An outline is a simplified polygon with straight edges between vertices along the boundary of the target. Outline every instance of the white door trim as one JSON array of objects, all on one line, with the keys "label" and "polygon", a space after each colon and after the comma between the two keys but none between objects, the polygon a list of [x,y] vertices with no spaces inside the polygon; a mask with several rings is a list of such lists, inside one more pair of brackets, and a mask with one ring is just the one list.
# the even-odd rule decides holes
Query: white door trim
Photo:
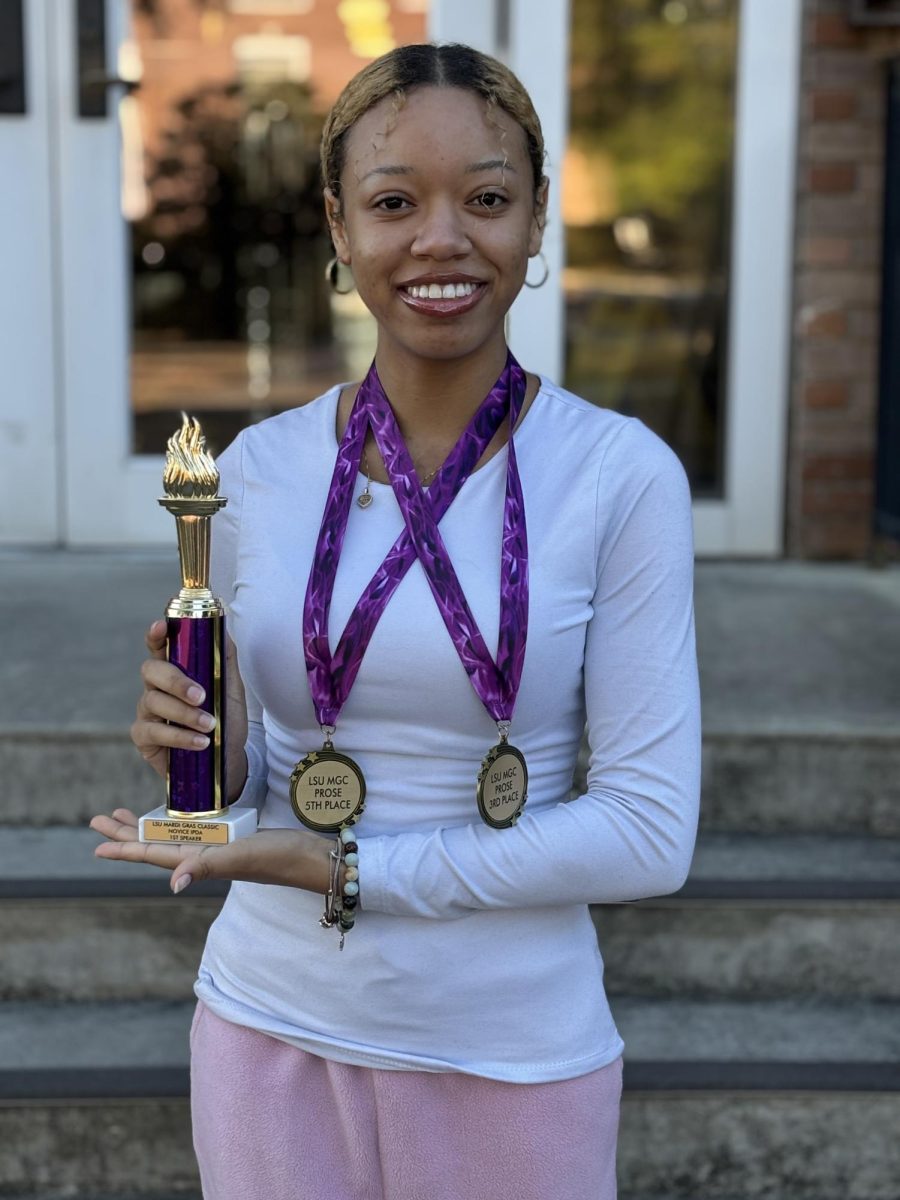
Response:
[{"label": "white door trim", "polygon": [[726,527],[718,540],[706,526],[708,504],[697,506],[697,546],[709,554],[776,556],[783,552],[786,456],[789,399],[796,152],[801,56],[802,0],[743,0],[739,39],[731,299],[725,452]]},{"label": "white door trim", "polygon": [[3,383],[0,389],[0,542],[7,544],[54,544],[61,539],[59,494],[61,467],[59,372],[56,348],[58,307],[55,303],[56,256],[59,242],[55,235],[52,137],[53,79],[47,63],[47,0],[23,4],[26,96],[26,114],[0,115],[0,258],[3,264],[3,286],[0,290],[0,353],[3,365]]},{"label": "white door trim", "polygon": [[[109,117],[81,119],[76,112],[74,2],[58,5],[54,45],[56,75],[60,94],[60,142],[59,169],[64,203],[58,216],[62,248],[63,358],[67,392],[65,505],[67,512],[66,540],[72,546],[150,543],[172,540],[165,513],[157,505],[164,460],[162,456],[138,457],[131,453],[130,366],[131,325],[128,232],[121,208],[121,147],[117,106],[121,92],[114,88],[108,93]],[[107,71],[116,76],[118,48],[126,33],[130,6],[107,0]]]}]

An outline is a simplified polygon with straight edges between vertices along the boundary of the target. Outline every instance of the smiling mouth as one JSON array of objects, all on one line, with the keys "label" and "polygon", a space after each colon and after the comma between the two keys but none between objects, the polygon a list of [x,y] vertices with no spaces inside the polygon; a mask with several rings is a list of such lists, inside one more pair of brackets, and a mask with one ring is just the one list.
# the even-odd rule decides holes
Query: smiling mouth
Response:
[{"label": "smiling mouth", "polygon": [[446,319],[465,314],[478,305],[487,288],[487,284],[481,281],[465,280],[457,280],[440,283],[433,281],[416,284],[401,285],[398,289],[398,294],[406,306],[426,317]]},{"label": "smiling mouth", "polygon": [[405,294],[415,299],[426,300],[449,300],[466,298],[472,295],[483,285],[471,282],[445,283],[444,284],[432,283],[408,286],[401,289]]}]

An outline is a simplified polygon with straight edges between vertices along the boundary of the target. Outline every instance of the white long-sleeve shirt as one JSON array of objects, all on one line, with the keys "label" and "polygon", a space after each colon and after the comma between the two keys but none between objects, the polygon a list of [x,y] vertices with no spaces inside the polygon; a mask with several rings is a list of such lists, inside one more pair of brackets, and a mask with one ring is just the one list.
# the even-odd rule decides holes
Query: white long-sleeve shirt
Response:
[{"label": "white long-sleeve shirt", "polygon": [[[296,889],[237,881],[210,932],[195,990],[215,1013],[340,1062],[398,1069],[457,1070],[517,1083],[571,1078],[612,1062],[623,1050],[603,989],[603,964],[587,904],[633,900],[678,890],[687,875],[696,833],[700,770],[699,703],[693,624],[691,510],[685,475],[673,453],[640,423],[594,406],[544,380],[515,437],[527,519],[530,589],[527,651],[510,740],[527,756],[529,801],[517,826],[497,831],[481,823],[475,799],[476,772],[498,734],[457,657],[418,561],[410,568],[375,630],[334,736],[335,748],[355,758],[367,778],[367,805],[358,826],[360,889],[359,917],[340,954],[335,931],[320,928],[322,897]],[[301,629],[304,594],[337,449],[337,387],[310,404],[250,427],[218,460],[228,507],[214,519],[214,589],[224,598],[251,702],[248,796],[261,803],[261,827],[299,827],[287,797],[293,764],[321,744],[303,660]],[[464,591],[491,652],[498,638],[500,549],[507,457],[504,449],[471,476],[439,525]],[[403,526],[390,485],[372,484],[373,504],[351,510],[330,613],[332,650],[358,597]],[[591,751],[587,792],[570,800],[573,769],[586,720]]]}]

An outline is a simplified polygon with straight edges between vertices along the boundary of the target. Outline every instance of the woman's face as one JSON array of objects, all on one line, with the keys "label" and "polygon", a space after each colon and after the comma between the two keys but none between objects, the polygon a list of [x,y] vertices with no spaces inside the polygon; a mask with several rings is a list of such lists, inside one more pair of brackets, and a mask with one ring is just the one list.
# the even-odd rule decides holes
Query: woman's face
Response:
[{"label": "woman's face", "polygon": [[402,106],[388,96],[363,115],[347,134],[340,203],[326,190],[326,203],[336,249],[342,262],[351,266],[359,294],[379,324],[379,352],[395,352],[412,358],[450,360],[485,353],[496,357],[504,344],[504,317],[524,282],[528,259],[540,251],[545,195],[536,206],[532,170],[523,129],[500,108],[489,112],[482,97],[459,88],[427,86],[411,90]]}]

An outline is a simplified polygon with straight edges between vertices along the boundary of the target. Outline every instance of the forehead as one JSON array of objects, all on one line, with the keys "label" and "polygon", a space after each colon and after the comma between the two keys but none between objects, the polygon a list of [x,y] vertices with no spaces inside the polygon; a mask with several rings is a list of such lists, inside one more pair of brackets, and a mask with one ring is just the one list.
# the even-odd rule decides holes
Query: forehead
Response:
[{"label": "forehead", "polygon": [[446,165],[469,164],[485,160],[506,159],[516,170],[530,172],[524,131],[510,115],[474,92],[451,86],[424,86],[411,89],[402,100],[394,96],[385,97],[360,117],[347,134],[343,179],[361,180],[369,171],[387,166],[407,166],[419,170]]}]

